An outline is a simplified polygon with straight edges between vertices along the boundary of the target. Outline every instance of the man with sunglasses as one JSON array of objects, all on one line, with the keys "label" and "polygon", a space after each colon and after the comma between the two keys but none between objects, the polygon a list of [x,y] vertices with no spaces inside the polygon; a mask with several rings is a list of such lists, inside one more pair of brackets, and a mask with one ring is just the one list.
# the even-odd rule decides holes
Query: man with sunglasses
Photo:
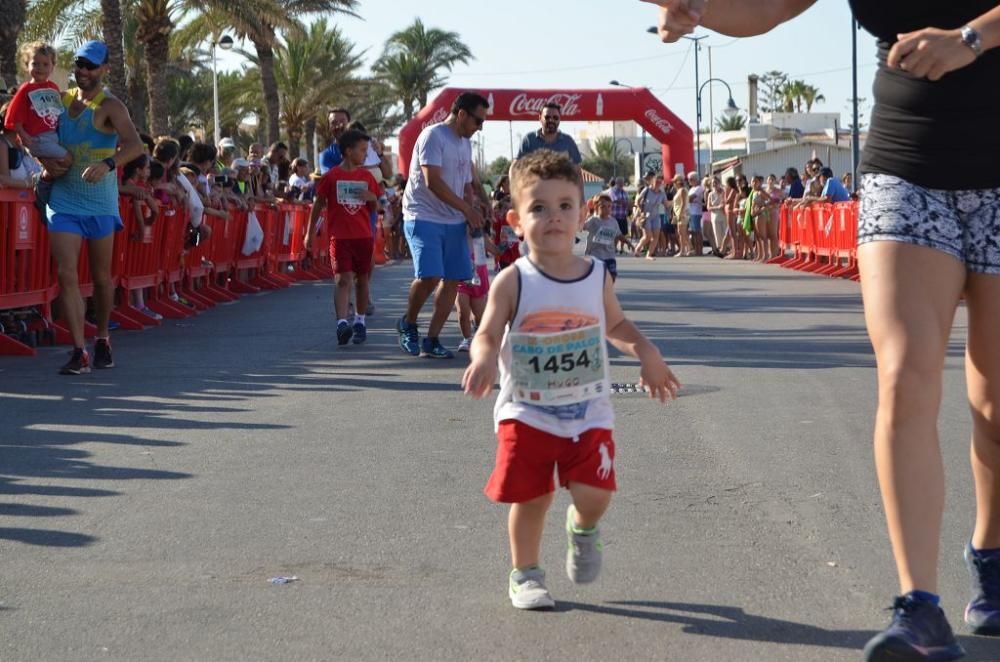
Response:
[{"label": "man with sunglasses", "polygon": [[63,314],[74,343],[74,350],[70,360],[60,369],[60,374],[75,375],[90,372],[92,362],[85,348],[84,325],[85,307],[79,289],[77,271],[82,242],[87,239],[97,321],[97,335],[93,364],[95,368],[114,368],[109,339],[109,319],[113,303],[114,289],[111,277],[111,262],[114,233],[124,227],[119,214],[117,168],[144,154],[144,148],[124,104],[103,88],[102,81],[107,71],[107,47],[100,41],[88,41],[75,52],[74,73],[77,87],[67,90],[62,99],[66,111],[60,117],[58,128],[59,143],[72,155],[72,164],[59,160],[41,159],[48,173],[54,177],[47,213],[51,252],[57,264]]},{"label": "man with sunglasses", "polygon": [[548,102],[542,109],[540,115],[541,128],[536,132],[525,135],[516,158],[519,159],[531,152],[541,149],[548,149],[553,151],[566,153],[575,164],[579,165],[582,160],[578,147],[572,137],[558,130],[561,120],[561,106],[554,102]]},{"label": "man with sunglasses", "polygon": [[[434,358],[453,358],[453,354],[439,343],[439,334],[454,306],[459,282],[473,279],[473,271],[468,240],[468,229],[478,230],[483,227],[483,217],[475,200],[477,195],[470,139],[484,124],[489,106],[488,100],[478,93],[466,92],[456,97],[446,121],[424,128],[416,142],[403,202],[404,232],[413,258],[415,278],[410,288],[407,311],[397,324],[401,349],[410,354]],[[426,301],[436,289],[433,311],[426,337],[420,342],[416,318]]]}]

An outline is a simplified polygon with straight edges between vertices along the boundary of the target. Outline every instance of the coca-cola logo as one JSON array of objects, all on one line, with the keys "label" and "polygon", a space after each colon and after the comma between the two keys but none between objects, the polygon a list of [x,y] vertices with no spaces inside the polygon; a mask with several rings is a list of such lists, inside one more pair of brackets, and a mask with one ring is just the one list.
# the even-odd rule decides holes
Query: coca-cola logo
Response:
[{"label": "coca-cola logo", "polygon": [[444,107],[439,107],[430,118],[422,123],[421,130],[431,125],[439,123],[443,121],[448,117],[449,113]]},{"label": "coca-cola logo", "polygon": [[670,133],[674,128],[669,121],[659,116],[654,109],[648,109],[645,113],[645,117],[659,130],[666,134]]},{"label": "coca-cola logo", "polygon": [[538,116],[547,103],[557,103],[561,108],[561,117],[570,117],[581,113],[579,103],[583,95],[577,94],[557,93],[547,97],[529,97],[527,93],[520,93],[511,101],[509,112],[510,116]]}]

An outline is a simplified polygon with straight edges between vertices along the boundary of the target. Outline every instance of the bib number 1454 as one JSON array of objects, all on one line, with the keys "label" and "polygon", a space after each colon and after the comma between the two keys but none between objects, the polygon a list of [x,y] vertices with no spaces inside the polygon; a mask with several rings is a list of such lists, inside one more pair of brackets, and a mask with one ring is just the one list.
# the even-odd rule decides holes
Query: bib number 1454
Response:
[{"label": "bib number 1454", "polygon": [[[528,360],[528,364],[533,368],[534,373],[539,374],[543,372],[550,372],[554,374],[561,372],[571,372],[578,368],[591,368],[592,359],[587,350],[583,350],[578,353],[570,352],[549,356],[546,360],[542,357],[534,356]],[[600,360],[595,355],[594,360]]]}]

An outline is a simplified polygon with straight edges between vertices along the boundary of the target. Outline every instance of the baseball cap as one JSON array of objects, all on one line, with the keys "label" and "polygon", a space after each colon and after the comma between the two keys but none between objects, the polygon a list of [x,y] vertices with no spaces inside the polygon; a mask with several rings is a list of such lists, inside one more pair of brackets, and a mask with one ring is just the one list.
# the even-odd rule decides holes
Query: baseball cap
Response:
[{"label": "baseball cap", "polygon": [[83,58],[97,65],[102,65],[107,62],[108,54],[107,46],[102,41],[92,40],[81,45],[74,54],[74,58]]},{"label": "baseball cap", "polygon": [[232,148],[237,147],[233,139],[229,137],[226,137],[221,139],[218,145],[219,148]]},{"label": "baseball cap", "polygon": [[233,161],[231,165],[232,169],[246,168],[250,167],[251,163],[247,160],[242,158],[238,158]]}]

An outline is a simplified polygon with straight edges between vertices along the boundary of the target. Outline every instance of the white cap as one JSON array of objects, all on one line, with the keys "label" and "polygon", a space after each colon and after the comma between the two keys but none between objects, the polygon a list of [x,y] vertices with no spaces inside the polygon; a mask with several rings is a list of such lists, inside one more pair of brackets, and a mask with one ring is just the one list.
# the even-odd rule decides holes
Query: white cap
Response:
[{"label": "white cap", "polygon": [[218,147],[223,148],[232,148],[237,147],[233,139],[229,137],[225,137],[220,140]]},{"label": "white cap", "polygon": [[247,159],[239,158],[234,160],[231,164],[232,169],[246,168],[250,167],[250,163]]}]

